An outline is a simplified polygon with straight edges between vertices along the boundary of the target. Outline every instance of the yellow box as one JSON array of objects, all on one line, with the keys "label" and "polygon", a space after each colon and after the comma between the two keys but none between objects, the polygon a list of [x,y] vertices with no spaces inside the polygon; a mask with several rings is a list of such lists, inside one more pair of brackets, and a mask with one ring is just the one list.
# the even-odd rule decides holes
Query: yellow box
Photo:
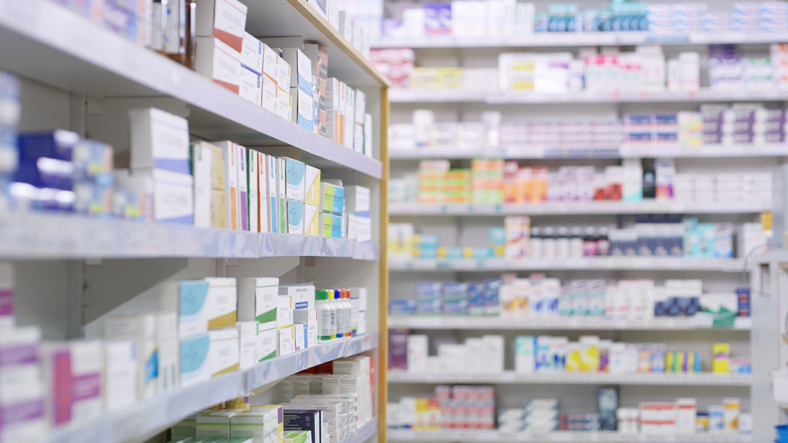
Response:
[{"label": "yellow box", "polygon": [[730,343],[715,343],[712,347],[712,373],[730,373]]},{"label": "yellow box", "polygon": [[305,203],[310,205],[319,206],[320,204],[320,194],[321,172],[319,169],[306,165],[305,170],[305,182],[306,188],[305,199]]},{"label": "yellow box", "polygon": [[322,234],[320,229],[319,208],[317,205],[305,204],[304,209],[305,214],[304,215],[305,235],[310,235],[317,236]]},{"label": "yellow box", "polygon": [[224,190],[218,190],[212,189],[210,199],[210,212],[211,217],[210,226],[213,228],[227,228],[226,219],[226,194]]}]

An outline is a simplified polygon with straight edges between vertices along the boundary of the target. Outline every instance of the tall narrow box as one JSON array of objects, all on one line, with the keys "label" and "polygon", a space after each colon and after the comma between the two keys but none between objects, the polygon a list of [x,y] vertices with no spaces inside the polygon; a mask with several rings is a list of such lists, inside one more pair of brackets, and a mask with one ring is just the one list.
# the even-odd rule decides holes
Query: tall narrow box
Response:
[{"label": "tall narrow box", "polygon": [[346,213],[354,215],[358,217],[370,218],[370,205],[371,193],[369,188],[356,185],[350,185],[345,187],[345,193]]},{"label": "tall narrow box", "polygon": [[262,153],[258,153],[257,158],[258,165],[257,167],[258,177],[257,181],[258,187],[258,232],[265,233],[270,232],[270,222],[268,185],[267,170],[267,156]]},{"label": "tall narrow box", "polygon": [[239,146],[230,141],[222,141],[215,144],[222,150],[222,159],[224,168],[226,211],[225,215],[227,223],[227,228],[233,230],[239,230],[239,223],[240,221],[238,196],[239,192],[238,161]]},{"label": "tall narrow box", "polygon": [[209,147],[200,142],[191,144],[191,171],[193,176],[194,192],[194,225],[197,227],[204,227],[206,228],[211,226],[211,180],[212,158],[212,152]]},{"label": "tall narrow box", "polygon": [[372,117],[369,113],[365,115],[364,132],[364,155],[370,158],[373,158],[373,147],[374,145],[373,134]]},{"label": "tall narrow box", "polygon": [[138,378],[136,384],[138,398],[142,400],[152,398],[158,394],[158,372],[149,369],[158,367],[156,320],[156,315],[150,314],[148,315],[119,315],[109,317],[105,323],[105,338],[109,341],[129,341],[135,343],[137,351],[137,372]]},{"label": "tall narrow box", "polygon": [[243,278],[238,280],[238,321],[257,321],[260,325],[260,330],[272,329],[276,328],[277,312],[277,306],[279,291],[279,278]]},{"label": "tall narrow box", "polygon": [[288,158],[286,158],[286,196],[288,200],[295,200],[301,202],[305,202],[306,182],[306,165],[302,162]]},{"label": "tall narrow box", "polygon": [[237,318],[236,308],[237,300],[237,293],[236,280],[233,278],[206,278],[205,280],[209,285],[207,297],[208,299],[208,326],[209,330],[231,327],[235,326]]},{"label": "tall narrow box", "polygon": [[248,187],[249,229],[250,232],[260,232],[259,219],[259,186],[258,181],[259,177],[259,173],[258,169],[259,165],[258,159],[259,153],[253,149],[248,149],[247,154],[248,176]]},{"label": "tall narrow box", "polygon": [[128,407],[137,402],[137,392],[136,388],[137,376],[137,364],[136,345],[129,341],[114,341],[105,343],[104,350],[104,406],[105,412],[114,412]]},{"label": "tall narrow box", "polygon": [[238,332],[239,348],[239,369],[243,371],[248,369],[258,362],[258,349],[259,351],[257,331],[258,333],[258,323],[255,321],[238,321],[236,327]]},{"label": "tall narrow box", "polygon": [[320,226],[320,220],[319,207],[315,205],[305,204],[304,207],[304,234],[309,235],[316,236],[321,235]]},{"label": "tall narrow box", "polygon": [[320,205],[320,189],[321,171],[318,169],[305,164],[305,195],[304,202],[311,205]]},{"label": "tall narrow box", "polygon": [[238,370],[240,367],[240,351],[238,329],[234,327],[218,329],[209,331],[210,342],[209,355],[209,365],[211,377],[216,377],[223,374]]},{"label": "tall narrow box", "polygon": [[343,107],[344,113],[343,126],[343,140],[344,146],[350,149],[355,149],[354,145],[355,123],[355,91],[351,88],[345,85],[345,91]]},{"label": "tall narrow box", "polygon": [[160,394],[173,391],[180,387],[179,353],[178,322],[178,317],[175,311],[163,311],[156,314],[156,335],[158,370],[158,379],[159,383],[158,392]]},{"label": "tall narrow box", "polygon": [[238,194],[239,220],[239,230],[244,231],[249,231],[249,212],[248,189],[248,163],[247,148],[237,145],[238,147],[237,156],[239,190]]},{"label": "tall narrow box", "polygon": [[267,168],[266,173],[268,180],[267,179],[268,195],[268,208],[270,220],[270,232],[275,233],[283,233],[280,229],[278,195],[278,159],[272,156],[266,155],[266,164]]},{"label": "tall narrow box", "polygon": [[290,354],[295,352],[295,330],[293,326],[289,326],[283,328],[277,329],[278,337],[278,356],[282,356]]},{"label": "tall narrow box", "polygon": [[286,158],[276,158],[277,168],[277,196],[279,227],[279,233],[288,233],[288,227],[287,203],[286,190]]}]

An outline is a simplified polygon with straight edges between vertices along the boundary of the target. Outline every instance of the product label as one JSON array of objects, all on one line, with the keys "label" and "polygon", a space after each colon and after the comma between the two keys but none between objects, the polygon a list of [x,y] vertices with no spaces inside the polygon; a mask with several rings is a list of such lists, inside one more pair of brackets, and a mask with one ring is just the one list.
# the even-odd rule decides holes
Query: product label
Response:
[{"label": "product label", "polygon": [[36,364],[38,360],[38,348],[36,344],[18,344],[0,348],[0,369],[31,364]]},{"label": "product label", "polygon": [[0,432],[11,425],[43,419],[44,415],[44,401],[41,399],[33,399],[17,403],[5,404],[0,407]]},{"label": "product label", "polygon": [[13,290],[0,290],[0,317],[5,316],[13,316],[14,312],[14,306],[13,302],[14,294]]},{"label": "product label", "polygon": [[216,8],[214,16],[214,37],[222,41],[234,49],[239,52],[243,49],[243,40],[244,36],[247,12],[247,6],[235,0],[216,0]]},{"label": "product label", "polygon": [[220,41],[215,39],[214,42],[212,78],[214,82],[224,87],[237,94],[240,92],[241,65],[238,57],[238,53]]}]

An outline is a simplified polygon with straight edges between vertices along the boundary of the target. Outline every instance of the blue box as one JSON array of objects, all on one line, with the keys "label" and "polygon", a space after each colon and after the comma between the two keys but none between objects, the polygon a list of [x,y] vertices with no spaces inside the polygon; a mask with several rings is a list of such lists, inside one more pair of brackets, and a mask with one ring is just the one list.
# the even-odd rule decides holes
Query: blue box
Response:
[{"label": "blue box", "polygon": [[404,316],[408,316],[415,315],[416,311],[416,302],[413,300],[406,299],[408,300],[391,300],[389,303],[389,315],[395,316],[399,315]]},{"label": "blue box", "polygon": [[59,130],[46,132],[24,133],[20,134],[18,140],[20,161],[25,160],[34,161],[42,157],[68,161],[72,161],[72,153],[74,146],[80,139],[79,135],[71,131]]},{"label": "blue box", "polygon": [[470,315],[481,315],[485,314],[486,299],[485,294],[485,283],[469,283],[467,294],[468,304],[467,313]]},{"label": "blue box", "polygon": [[498,315],[499,311],[499,293],[501,284],[501,280],[497,279],[487,279],[485,282],[485,310],[487,315]]}]

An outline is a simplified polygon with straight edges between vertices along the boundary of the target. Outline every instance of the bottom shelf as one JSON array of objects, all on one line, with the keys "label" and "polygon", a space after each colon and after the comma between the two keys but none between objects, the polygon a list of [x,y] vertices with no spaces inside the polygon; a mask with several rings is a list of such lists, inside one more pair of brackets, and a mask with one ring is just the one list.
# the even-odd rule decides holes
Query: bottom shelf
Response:
[{"label": "bottom shelf", "polygon": [[429,441],[442,442],[522,442],[537,443],[560,442],[614,442],[625,443],[648,442],[693,443],[716,443],[720,442],[733,443],[751,443],[753,438],[749,435],[721,434],[667,435],[634,435],[620,434],[616,432],[558,432],[547,434],[513,434],[501,433],[494,430],[451,430],[429,431],[415,431],[407,429],[388,429],[388,441],[396,441],[425,442]]},{"label": "bottom shelf", "polygon": [[340,443],[362,443],[366,442],[369,438],[376,434],[378,429],[378,419],[379,418],[375,417],[360,428],[356,431],[355,435],[349,437],[341,441]]},{"label": "bottom shelf", "polygon": [[[124,410],[106,413],[94,420],[51,431],[45,441],[49,443],[81,443],[143,441],[167,429],[177,422],[190,415],[231,399],[240,397],[263,385],[329,361],[351,356],[377,348],[379,344],[379,333],[371,333],[346,340],[333,341],[260,363],[245,371],[238,371],[222,375],[201,383],[162,394],[154,398],[142,401]],[[342,442],[363,442],[366,438],[358,440],[363,434],[377,429],[377,418],[374,425],[368,430],[369,422],[357,431],[357,435]]]}]

